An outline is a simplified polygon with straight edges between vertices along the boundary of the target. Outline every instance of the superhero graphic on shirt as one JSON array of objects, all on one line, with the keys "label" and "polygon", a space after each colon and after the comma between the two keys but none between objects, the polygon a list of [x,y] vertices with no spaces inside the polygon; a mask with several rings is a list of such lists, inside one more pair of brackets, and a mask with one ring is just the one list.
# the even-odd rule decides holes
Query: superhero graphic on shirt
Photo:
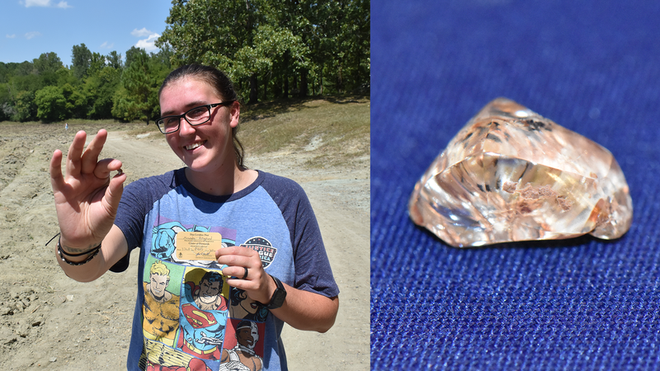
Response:
[{"label": "superhero graphic on shirt", "polygon": [[156,371],[211,371],[218,368],[218,363],[216,362],[202,360],[189,355],[166,346],[161,343],[149,340],[145,340],[144,344],[146,351],[141,358],[139,367],[141,370]]},{"label": "superhero graphic on shirt", "polygon": [[180,325],[181,329],[178,341],[177,347],[187,353],[200,358],[212,360],[220,360],[224,335],[228,314],[226,294],[224,289],[225,283],[224,278],[219,272],[196,268],[186,270],[182,291],[180,314]]},{"label": "superhero graphic on shirt", "polygon": [[143,328],[145,337],[154,340],[161,341],[169,346],[173,346],[176,333],[179,326],[179,307],[180,301],[178,296],[167,290],[171,280],[170,271],[170,267],[161,261],[156,261],[151,264],[149,271],[148,281],[143,283],[145,295],[145,299],[143,307]]},{"label": "superhero graphic on shirt", "polygon": [[229,309],[230,317],[236,319],[247,319],[259,322],[265,322],[269,313],[268,309],[262,304],[249,298],[246,292],[243,290],[232,287],[230,294],[230,307]]},{"label": "superhero graphic on shirt", "polygon": [[225,349],[223,349],[221,363],[219,371],[258,371],[263,369],[263,341],[261,341],[263,330],[263,324],[247,320],[231,320],[230,327],[235,327],[234,331],[228,327],[227,332],[227,338],[225,342]]},{"label": "superhero graphic on shirt", "polygon": [[[245,291],[229,287],[216,262],[183,260],[177,257],[177,235],[181,232],[221,233],[223,247],[234,246],[236,231],[221,227],[208,227],[184,224],[159,218],[160,223],[152,229],[152,248],[146,260],[144,277],[143,328],[147,348],[142,361],[143,367],[152,370],[206,370],[213,369],[238,371],[263,369],[265,325],[269,312],[262,304],[250,299]],[[241,246],[253,249],[259,253],[263,266],[267,267],[274,261],[278,251],[267,238],[259,237],[250,237]]]}]

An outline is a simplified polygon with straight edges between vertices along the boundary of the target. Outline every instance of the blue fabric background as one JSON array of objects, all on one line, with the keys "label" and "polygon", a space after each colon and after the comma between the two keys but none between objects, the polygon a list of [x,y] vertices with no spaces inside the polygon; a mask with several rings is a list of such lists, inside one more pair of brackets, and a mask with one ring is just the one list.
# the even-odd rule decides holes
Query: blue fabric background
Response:
[{"label": "blue fabric background", "polygon": [[[578,1],[572,0],[538,1],[477,0],[413,1],[373,0],[372,7],[372,88],[371,269],[372,369],[378,370],[660,370],[660,251],[658,230],[660,205],[660,1]],[[409,221],[406,203],[416,181],[456,133],[483,106],[497,96],[508,97],[567,128],[580,133],[608,148],[619,162],[630,186],[635,211],[632,227],[624,237],[611,243],[588,237],[554,242],[510,244],[476,249],[454,249]]]}]

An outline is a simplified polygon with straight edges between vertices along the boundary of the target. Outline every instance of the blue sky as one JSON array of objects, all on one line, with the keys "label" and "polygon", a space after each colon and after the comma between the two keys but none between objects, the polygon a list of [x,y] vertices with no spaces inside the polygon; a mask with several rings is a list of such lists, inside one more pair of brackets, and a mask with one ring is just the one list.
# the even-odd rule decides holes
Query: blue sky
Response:
[{"label": "blue sky", "polygon": [[127,50],[134,46],[145,48],[148,52],[157,51],[153,43],[166,27],[165,21],[172,3],[167,0],[4,0],[0,10],[2,17],[0,24],[0,63],[31,61],[46,52],[55,52],[65,65],[71,65],[71,51],[73,46],[84,43],[91,51],[106,55],[115,50],[124,57]]}]

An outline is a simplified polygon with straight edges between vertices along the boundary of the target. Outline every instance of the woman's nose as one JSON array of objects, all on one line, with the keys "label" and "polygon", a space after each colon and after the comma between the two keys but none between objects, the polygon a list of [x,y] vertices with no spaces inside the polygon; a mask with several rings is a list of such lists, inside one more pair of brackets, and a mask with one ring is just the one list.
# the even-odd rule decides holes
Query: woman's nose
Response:
[{"label": "woman's nose", "polygon": [[179,131],[180,135],[185,135],[196,132],[194,128],[183,116],[180,120],[180,126]]}]

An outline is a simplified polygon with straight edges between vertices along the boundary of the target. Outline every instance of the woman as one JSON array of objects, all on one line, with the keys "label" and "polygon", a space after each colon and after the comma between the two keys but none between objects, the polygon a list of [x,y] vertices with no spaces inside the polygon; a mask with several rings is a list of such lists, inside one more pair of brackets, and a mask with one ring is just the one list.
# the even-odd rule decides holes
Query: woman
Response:
[{"label": "woman", "polygon": [[[51,177],[61,234],[57,250],[58,262],[67,275],[79,281],[92,281],[108,271],[126,270],[131,249],[140,246],[139,277],[145,285],[139,285],[127,369],[183,368],[216,370],[223,361],[228,361],[227,351],[237,344],[233,329],[245,318],[233,316],[232,307],[242,307],[235,303],[200,308],[198,304],[202,299],[217,300],[218,292],[226,299],[230,297],[227,287],[246,292],[243,296],[251,307],[267,308],[271,313],[254,324],[262,343],[255,346],[266,370],[287,369],[280,337],[283,321],[298,329],[325,332],[333,325],[338,308],[338,289],[334,281],[312,209],[302,189],[292,181],[242,166],[242,147],[236,137],[241,108],[230,81],[222,72],[207,66],[187,65],[172,72],[163,83],[159,95],[162,118],[156,122],[171,148],[185,164],[184,168],[134,182],[123,191],[126,175],[121,172],[122,162],[116,159],[97,160],[108,134],[102,129],[83,152],[86,133],[77,133],[68,151],[65,178],[61,171],[62,151],[56,150],[51,161]],[[144,288],[150,281],[150,267],[155,264],[165,264],[170,277],[163,277],[170,302],[179,306],[178,314],[164,309],[167,304]],[[191,246],[200,244],[211,250],[212,261],[190,258]],[[204,279],[211,272],[222,272],[223,282],[214,283]]]}]

